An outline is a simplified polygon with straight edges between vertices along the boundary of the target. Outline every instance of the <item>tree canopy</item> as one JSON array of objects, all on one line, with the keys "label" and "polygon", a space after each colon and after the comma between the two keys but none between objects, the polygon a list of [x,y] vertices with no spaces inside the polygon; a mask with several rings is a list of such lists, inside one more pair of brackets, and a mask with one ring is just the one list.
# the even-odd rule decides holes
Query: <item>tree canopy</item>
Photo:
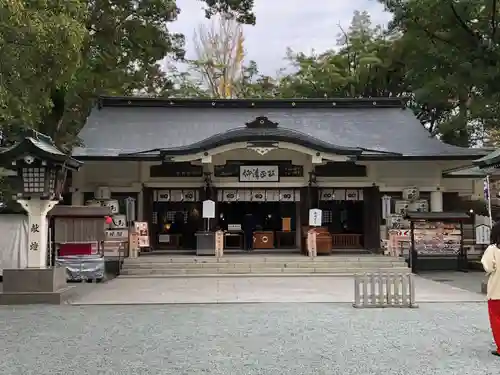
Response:
[{"label": "tree canopy", "polygon": [[[165,72],[161,69],[160,62],[167,57],[181,60],[184,56],[184,35],[171,33],[168,27],[177,17],[180,11],[173,0],[0,0],[0,125],[4,144],[16,140],[22,128],[31,127],[51,136],[60,147],[71,148],[77,141],[76,136],[98,95],[126,95],[139,92],[152,93],[164,92],[173,84]],[[207,17],[223,10],[241,23],[255,23],[255,18],[252,12],[253,0],[204,0]]]},{"label": "tree canopy", "polygon": [[[244,36],[238,24],[254,24],[253,0],[199,0],[208,18],[218,15],[212,22],[226,22],[226,28],[200,38],[197,60],[184,61],[184,35],[170,32],[169,27],[181,11],[174,0],[0,0],[0,123],[3,141],[13,141],[24,127],[32,127],[53,137],[59,146],[70,148],[78,142],[76,136],[98,95],[144,95],[190,97],[293,98],[370,97],[407,97],[409,105],[430,133],[449,143],[463,146],[499,140],[500,97],[499,0],[379,0],[394,17],[388,25],[374,25],[367,12],[355,11],[349,27],[338,26],[338,37],[327,51],[313,52],[288,50],[283,70],[274,77],[259,73],[258,62],[241,60],[245,53]],[[178,61],[188,62],[189,70],[179,69]]]}]

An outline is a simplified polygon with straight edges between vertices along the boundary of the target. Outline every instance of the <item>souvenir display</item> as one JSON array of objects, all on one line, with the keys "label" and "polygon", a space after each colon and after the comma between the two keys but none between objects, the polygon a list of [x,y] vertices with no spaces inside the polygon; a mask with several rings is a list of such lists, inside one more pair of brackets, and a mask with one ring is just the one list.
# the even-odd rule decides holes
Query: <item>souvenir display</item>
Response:
[{"label": "souvenir display", "polygon": [[419,255],[432,255],[436,256],[443,255],[458,255],[460,252],[462,234],[458,223],[426,222],[416,222],[414,231],[415,249]]}]

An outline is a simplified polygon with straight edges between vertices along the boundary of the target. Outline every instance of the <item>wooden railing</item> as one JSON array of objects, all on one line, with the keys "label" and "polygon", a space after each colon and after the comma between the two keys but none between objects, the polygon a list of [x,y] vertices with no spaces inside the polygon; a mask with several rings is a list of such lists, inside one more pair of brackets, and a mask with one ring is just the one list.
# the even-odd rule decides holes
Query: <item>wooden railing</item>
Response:
[{"label": "wooden railing", "polygon": [[334,252],[336,248],[337,249],[353,249],[362,248],[361,243],[361,239],[362,235],[358,234],[332,234],[332,247]]}]

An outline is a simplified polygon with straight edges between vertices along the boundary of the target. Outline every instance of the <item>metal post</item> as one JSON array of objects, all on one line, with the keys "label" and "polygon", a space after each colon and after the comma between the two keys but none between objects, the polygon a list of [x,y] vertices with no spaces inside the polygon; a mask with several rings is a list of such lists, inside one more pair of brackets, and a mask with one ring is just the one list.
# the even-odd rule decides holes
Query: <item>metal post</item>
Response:
[{"label": "metal post", "polygon": [[485,183],[486,185],[484,188],[484,192],[486,196],[487,194],[488,211],[490,226],[491,229],[493,227],[492,208],[491,199],[490,178],[490,174],[486,175],[486,179]]},{"label": "metal post", "polygon": [[413,273],[416,273],[417,269],[417,256],[418,256],[417,252],[415,248],[415,240],[414,227],[415,229],[414,221],[410,221],[410,229],[411,247],[409,255],[409,259],[410,267]]},{"label": "metal post", "polygon": [[460,223],[460,229],[461,235],[460,239],[459,260],[459,271],[467,273],[468,271],[467,256],[466,251],[464,246],[463,225],[463,220],[460,220],[459,225]]}]

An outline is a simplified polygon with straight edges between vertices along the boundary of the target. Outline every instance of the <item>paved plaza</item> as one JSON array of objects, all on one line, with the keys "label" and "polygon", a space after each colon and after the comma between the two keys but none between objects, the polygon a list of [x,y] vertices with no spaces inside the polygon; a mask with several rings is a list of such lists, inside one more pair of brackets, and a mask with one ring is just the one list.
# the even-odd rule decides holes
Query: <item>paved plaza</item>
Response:
[{"label": "paved plaza", "polygon": [[[271,303],[275,302],[290,303],[305,302],[352,303],[354,296],[354,282],[352,277],[234,277],[188,278],[181,277],[177,278],[118,278],[103,284],[94,285],[85,293],[74,299],[71,303],[78,304],[140,304],[225,303]],[[484,301],[484,296],[472,291],[463,289],[427,278],[416,276],[416,302],[463,302]],[[480,284],[478,280],[478,289]]]},{"label": "paved plaza", "polygon": [[0,307],[0,374],[19,375],[89,374],[126,375],[160,374],[269,375],[283,374],[298,375],[351,375],[397,375],[484,375],[500,373],[500,360],[489,354],[492,344],[485,303],[423,303],[419,309],[371,309],[357,310],[343,304],[284,304],[147,305],[143,306],[59,306]]},{"label": "paved plaza", "polygon": [[156,374],[273,375],[278,374],[307,375],[397,375],[496,375],[500,373],[500,360],[488,353],[494,349],[483,296],[474,291],[483,274],[433,273],[416,277],[417,299],[420,307],[416,309],[355,309],[351,307],[353,282],[352,278],[332,277],[302,277],[280,278],[272,277],[115,279],[103,284],[78,284],[73,305],[45,306],[0,307],[0,374],[18,375],[73,374],[139,375]]}]

